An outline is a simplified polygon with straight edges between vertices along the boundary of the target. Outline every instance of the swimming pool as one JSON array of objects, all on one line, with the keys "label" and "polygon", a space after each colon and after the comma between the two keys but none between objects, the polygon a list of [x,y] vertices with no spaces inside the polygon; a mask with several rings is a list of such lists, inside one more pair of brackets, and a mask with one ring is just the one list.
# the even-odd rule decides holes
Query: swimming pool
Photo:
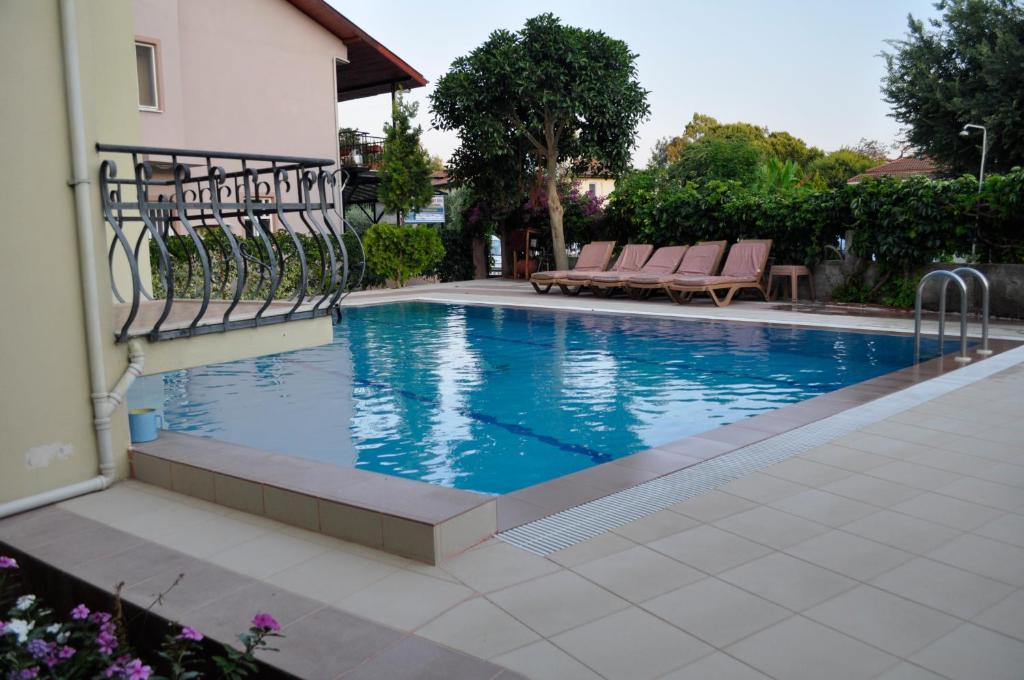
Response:
[{"label": "swimming pool", "polygon": [[[162,407],[168,429],[481,493],[506,493],[791,404],[906,367],[913,362],[910,337],[738,323],[415,302],[347,309],[330,345],[140,378],[129,394],[129,405]],[[923,356],[935,356],[938,343],[924,341]]]}]

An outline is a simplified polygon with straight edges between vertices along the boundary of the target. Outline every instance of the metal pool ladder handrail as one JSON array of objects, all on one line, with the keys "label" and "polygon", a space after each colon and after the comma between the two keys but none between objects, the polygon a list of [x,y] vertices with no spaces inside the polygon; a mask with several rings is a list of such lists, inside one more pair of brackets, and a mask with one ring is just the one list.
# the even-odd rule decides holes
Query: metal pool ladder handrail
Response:
[{"label": "metal pool ladder handrail", "polygon": [[921,278],[917,290],[915,302],[914,343],[914,364],[919,363],[920,359],[922,302],[923,290],[930,279],[945,279],[940,287],[938,341],[941,355],[944,344],[946,297],[947,285],[949,281],[953,281],[959,289],[961,294],[960,329],[961,348],[959,356],[954,359],[958,362],[963,363],[971,362],[971,358],[967,356],[967,313],[968,305],[966,284],[958,274],[947,270],[936,270],[926,274]]},{"label": "metal pool ladder handrail", "polygon": [[990,286],[987,277],[980,271],[972,267],[963,266],[957,268],[951,271],[961,277],[966,274],[972,276],[977,279],[982,291],[982,348],[977,350],[976,353],[984,356],[991,355],[992,351],[989,346]]}]

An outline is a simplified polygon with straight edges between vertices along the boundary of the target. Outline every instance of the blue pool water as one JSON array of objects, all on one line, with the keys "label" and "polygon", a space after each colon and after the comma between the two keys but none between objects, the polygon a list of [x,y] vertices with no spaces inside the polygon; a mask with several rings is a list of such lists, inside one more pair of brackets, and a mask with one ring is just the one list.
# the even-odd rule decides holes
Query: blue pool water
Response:
[{"label": "blue pool water", "polygon": [[[314,459],[485,493],[508,492],[787,405],[908,366],[912,361],[912,340],[907,337],[730,323],[424,303],[403,303],[347,309],[330,345],[152,376],[139,381],[130,394],[131,405],[162,406],[169,429]],[[938,345],[926,341],[922,353],[933,356]]]}]

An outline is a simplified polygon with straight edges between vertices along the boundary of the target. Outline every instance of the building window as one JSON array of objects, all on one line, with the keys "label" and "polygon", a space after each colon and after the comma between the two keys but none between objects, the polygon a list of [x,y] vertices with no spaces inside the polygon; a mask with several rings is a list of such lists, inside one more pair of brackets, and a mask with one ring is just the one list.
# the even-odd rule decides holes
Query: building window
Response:
[{"label": "building window", "polygon": [[589,186],[588,193],[592,196],[596,196],[597,191],[597,187],[596,183],[590,183]]},{"label": "building window", "polygon": [[139,98],[139,109],[144,110],[154,111],[159,110],[159,100],[157,70],[156,45],[149,43],[135,42]]}]

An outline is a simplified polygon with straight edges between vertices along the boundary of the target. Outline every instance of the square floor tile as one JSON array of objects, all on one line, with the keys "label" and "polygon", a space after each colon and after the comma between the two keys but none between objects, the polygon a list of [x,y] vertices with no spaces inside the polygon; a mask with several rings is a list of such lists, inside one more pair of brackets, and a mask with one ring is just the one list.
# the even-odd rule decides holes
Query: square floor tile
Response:
[{"label": "square floor tile", "polygon": [[769,680],[768,676],[755,670],[749,666],[722,652],[717,652],[664,676],[659,680]]},{"label": "square floor tile", "polygon": [[705,572],[713,574],[739,565],[771,552],[770,548],[709,525],[702,525],[693,529],[650,543],[649,547]]},{"label": "square floor tile", "polygon": [[927,490],[932,490],[956,480],[960,475],[950,472],[907,461],[895,461],[888,464],[874,468],[867,472],[868,475],[912,487]]},{"label": "square floor tile", "polygon": [[884,544],[914,553],[925,553],[958,536],[960,532],[952,528],[903,514],[885,510],[844,525],[842,529]]},{"label": "square floor tile", "polygon": [[643,603],[643,608],[715,647],[724,647],[792,615],[790,611],[713,577],[709,577]]},{"label": "square floor tile", "polygon": [[741,497],[719,491],[711,491],[671,506],[670,510],[704,522],[712,522],[751,508],[757,506],[753,502]]},{"label": "square floor tile", "polygon": [[925,493],[892,507],[892,510],[955,528],[964,531],[970,531],[1001,515],[1003,511],[948,496],[934,493]]},{"label": "square floor tile", "polygon": [[[456,678],[463,680],[506,680],[517,680],[494,664],[441,646],[427,640],[415,637],[406,637],[343,676],[347,680],[449,680]],[[310,674],[299,677],[322,677],[315,674]]]},{"label": "square floor tile", "polygon": [[720,578],[766,599],[795,611],[800,611],[832,597],[854,586],[856,581],[781,553],[774,553],[720,574]]},{"label": "square floor tile", "polygon": [[[1008,463],[1001,463],[977,472],[974,476],[1003,484],[1007,484],[1019,487],[1024,487],[1024,465]],[[1024,442],[1024,433],[1022,433],[1019,438]]]},{"label": "square floor tile", "polygon": [[338,608],[374,621],[406,631],[411,631],[424,624],[452,607],[474,595],[474,591],[461,585],[403,570],[392,574],[335,603]]},{"label": "square floor tile", "polygon": [[980,614],[973,619],[978,624],[1024,641],[1024,589],[1017,591]]},{"label": "square floor tile", "polygon": [[807,490],[807,486],[761,473],[756,472],[729,483],[719,489],[723,492],[738,496],[757,503],[770,503]]},{"label": "square floor tile", "polygon": [[698,521],[668,510],[662,510],[613,530],[616,533],[638,543],[647,543],[697,526]]},{"label": "square floor tile", "polygon": [[894,459],[845,446],[832,443],[817,447],[800,456],[806,459],[834,466],[853,472],[861,472],[890,463]]},{"label": "square floor tile", "polygon": [[534,630],[547,637],[629,607],[627,602],[571,571],[560,571],[491,593],[487,598]]},{"label": "square floor tile", "polygon": [[559,566],[551,561],[498,540],[470,550],[443,563],[441,567],[470,587],[480,592],[488,592],[559,570]]},{"label": "square floor tile", "polygon": [[853,637],[898,656],[907,657],[958,627],[962,623],[959,619],[866,585],[861,585],[803,612],[805,616]]},{"label": "square floor tile", "polygon": [[266,577],[267,582],[296,593],[328,603],[336,602],[395,572],[396,567],[343,552],[331,550]]},{"label": "square floor tile", "polygon": [[400,641],[402,635],[397,631],[362,620],[345,613],[329,608],[324,608],[285,627],[283,632],[286,637],[278,646],[282,651],[268,657],[273,659],[272,663],[297,677],[308,678],[331,678],[355,668],[367,660],[383,652]]},{"label": "square floor tile", "polygon": [[642,546],[635,547],[576,567],[576,572],[633,603],[639,603],[703,578],[704,574],[660,553]]},{"label": "square floor tile", "polygon": [[563,651],[546,640],[542,640],[494,658],[495,663],[517,672],[521,673],[532,680],[600,680],[600,676]]},{"label": "square floor tile", "polygon": [[835,494],[813,489],[772,503],[771,506],[792,514],[833,527],[838,527],[855,520],[871,514],[877,511],[876,507]]},{"label": "square floor tile", "polygon": [[1008,511],[1014,511],[1024,508],[1024,488],[1011,486],[976,478],[965,477],[937,489],[937,493]]},{"label": "square floor tile", "polygon": [[767,506],[761,506],[732,516],[714,523],[717,527],[778,549],[782,549],[829,530],[825,525],[798,517]]},{"label": "square floor tile", "polygon": [[652,680],[711,653],[713,649],[691,636],[639,609],[631,608],[553,637],[552,642],[609,680]]},{"label": "square floor tile", "polygon": [[478,657],[489,659],[540,639],[537,634],[492,603],[481,597],[476,597],[455,607],[418,630],[418,635]]},{"label": "square floor tile", "polygon": [[995,633],[970,624],[966,624],[911,657],[911,661],[956,680],[1020,680],[1024,666],[1024,642]]},{"label": "square floor tile", "polygon": [[799,457],[793,457],[764,469],[763,473],[784,479],[811,487],[820,486],[841,479],[850,475],[851,471],[838,467]]},{"label": "square floor tile", "polygon": [[547,558],[562,566],[570,568],[634,547],[635,543],[613,532],[607,532],[600,535],[551,554]]},{"label": "square floor tile", "polygon": [[795,616],[737,643],[728,649],[728,653],[771,676],[780,680],[867,680],[899,662],[897,658],[802,617]]},{"label": "square floor tile", "polygon": [[965,534],[927,554],[930,558],[1018,587],[1024,587],[1024,548],[972,534]]},{"label": "square floor tile", "polygon": [[944,680],[943,676],[940,676],[919,666],[914,665],[909,662],[903,662],[878,676],[875,680]]},{"label": "square floor tile", "polygon": [[913,554],[840,530],[834,530],[785,549],[787,553],[804,560],[862,581],[872,578],[913,558]]},{"label": "square floor tile", "polygon": [[1014,590],[1011,586],[950,566],[928,559],[918,557],[872,580],[872,584],[900,596],[962,618],[970,618],[1003,599]]},{"label": "square floor tile", "polygon": [[822,490],[830,492],[869,504],[881,507],[888,507],[907,500],[923,492],[922,490],[893,482],[872,477],[866,474],[855,474],[823,486]]},{"label": "square floor tile", "polygon": [[224,550],[213,554],[207,560],[213,563],[256,578],[262,578],[305,561],[328,550],[325,546],[310,542],[281,533],[265,533],[246,542],[231,546]]}]

